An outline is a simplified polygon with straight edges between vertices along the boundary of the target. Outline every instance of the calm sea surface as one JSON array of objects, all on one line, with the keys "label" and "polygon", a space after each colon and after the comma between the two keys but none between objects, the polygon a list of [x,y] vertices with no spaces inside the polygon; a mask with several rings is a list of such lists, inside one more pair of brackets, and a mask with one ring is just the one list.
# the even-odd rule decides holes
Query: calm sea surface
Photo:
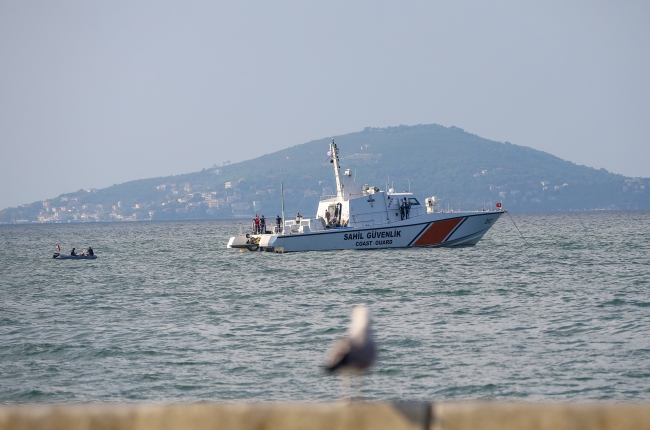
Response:
[{"label": "calm sea surface", "polygon": [[[512,216],[529,243],[522,241],[509,218],[503,216],[478,245],[471,248],[316,252],[291,254],[241,253],[224,248],[228,238],[249,222],[221,221],[0,226],[0,403],[105,402],[286,401],[328,401],[340,398],[340,379],[323,375],[319,370],[330,343],[346,331],[352,306],[363,302],[371,308],[381,359],[365,380],[364,395],[369,400],[462,400],[495,399],[521,401],[650,401],[650,212],[571,213],[555,214],[516,214]],[[56,241],[66,250],[92,245],[99,258],[93,261],[52,260]]]}]

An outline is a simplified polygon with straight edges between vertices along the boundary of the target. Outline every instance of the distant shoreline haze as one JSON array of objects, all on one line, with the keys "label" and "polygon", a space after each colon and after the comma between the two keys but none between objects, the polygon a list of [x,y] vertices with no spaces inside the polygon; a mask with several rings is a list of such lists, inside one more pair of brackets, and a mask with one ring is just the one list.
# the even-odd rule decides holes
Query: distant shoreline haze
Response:
[{"label": "distant shoreline haze", "polygon": [[[437,125],[418,125],[381,128],[367,128],[362,131],[334,137],[340,149],[341,169],[351,169],[359,182],[384,189],[392,187],[399,191],[410,189],[420,197],[436,196],[440,206],[446,210],[474,210],[493,207],[499,200],[510,211],[533,212],[583,210],[625,210],[650,209],[650,179],[629,177],[575,164],[541,151],[509,143],[491,141],[457,128]],[[281,212],[280,181],[284,180],[286,216],[294,216],[297,211],[306,216],[314,215],[320,197],[334,194],[334,179],[331,164],[325,161],[330,136],[235,164],[215,165],[197,172],[173,176],[137,180],[101,189],[82,189],[53,198],[0,211],[0,223],[124,221],[188,219],[249,219],[257,213],[271,219]]]}]

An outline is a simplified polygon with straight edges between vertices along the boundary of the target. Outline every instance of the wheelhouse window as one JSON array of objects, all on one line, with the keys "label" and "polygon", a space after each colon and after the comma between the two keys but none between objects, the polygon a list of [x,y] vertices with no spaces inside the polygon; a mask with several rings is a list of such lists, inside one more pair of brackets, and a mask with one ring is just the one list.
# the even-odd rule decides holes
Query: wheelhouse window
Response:
[{"label": "wheelhouse window", "polygon": [[419,201],[415,198],[409,198],[408,201],[411,206],[420,205]]}]

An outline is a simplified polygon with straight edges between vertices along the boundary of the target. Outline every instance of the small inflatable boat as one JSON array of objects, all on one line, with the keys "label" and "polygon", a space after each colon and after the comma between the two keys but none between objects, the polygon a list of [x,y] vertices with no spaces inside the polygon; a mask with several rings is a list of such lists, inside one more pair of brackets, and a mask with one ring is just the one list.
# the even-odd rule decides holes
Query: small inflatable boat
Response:
[{"label": "small inflatable boat", "polygon": [[95,255],[91,255],[93,256],[87,255],[82,256],[80,255],[74,255],[76,256],[70,255],[63,255],[59,253],[54,253],[53,258],[56,259],[95,259],[98,257]]}]

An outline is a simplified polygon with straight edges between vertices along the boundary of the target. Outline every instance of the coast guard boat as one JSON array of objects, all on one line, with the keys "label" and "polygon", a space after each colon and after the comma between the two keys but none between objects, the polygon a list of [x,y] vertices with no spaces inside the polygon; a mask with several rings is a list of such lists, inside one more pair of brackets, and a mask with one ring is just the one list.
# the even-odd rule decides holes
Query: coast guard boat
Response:
[{"label": "coast guard boat", "polygon": [[328,154],[333,165],[336,184],[336,195],[320,201],[315,218],[298,218],[294,220],[285,220],[283,203],[282,225],[274,227],[274,230],[231,237],[226,247],[247,251],[265,251],[281,253],[290,252],[353,249],[365,249],[466,246],[475,245],[505,212],[500,206],[495,210],[447,212],[437,206],[435,196],[429,197],[422,202],[411,192],[396,192],[392,189],[385,191],[369,185],[359,185],[355,182],[349,169],[341,173],[338,148],[333,139]]}]

